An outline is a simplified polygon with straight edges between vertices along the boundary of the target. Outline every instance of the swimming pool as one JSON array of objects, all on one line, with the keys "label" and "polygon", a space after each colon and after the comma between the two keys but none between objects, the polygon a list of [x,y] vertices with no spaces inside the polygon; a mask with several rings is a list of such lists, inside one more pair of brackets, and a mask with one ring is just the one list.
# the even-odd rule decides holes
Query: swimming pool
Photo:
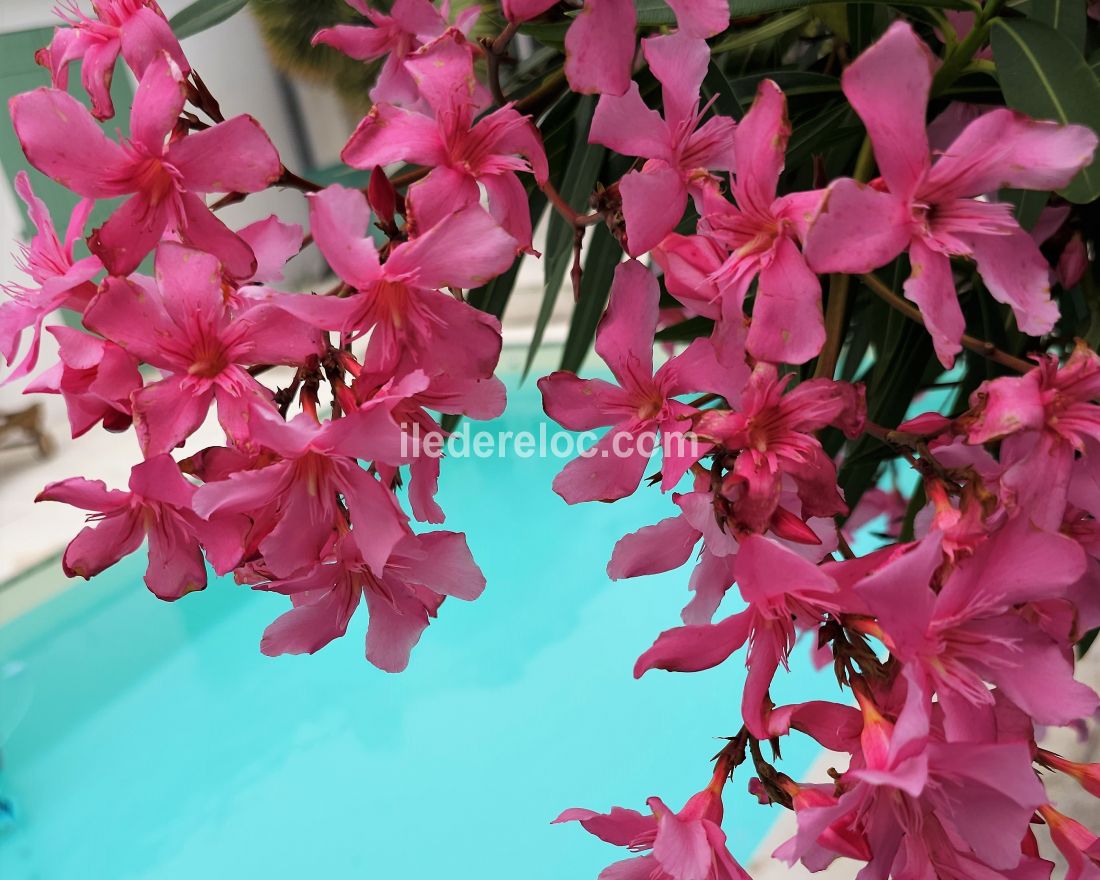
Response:
[{"label": "swimming pool", "polygon": [[[644,808],[645,797],[656,793],[676,808],[707,781],[709,759],[738,727],[743,655],[717,669],[684,677],[654,672],[634,682],[631,664],[659,631],[674,624],[687,597],[687,570],[612,584],[603,569],[617,536],[670,514],[669,502],[651,489],[618,503],[568,507],[549,489],[561,459],[452,459],[444,463],[440,499],[449,516],[445,528],[464,530],[489,584],[475,603],[447,602],[416,649],[408,671],[392,677],[363,660],[364,611],[354,618],[348,636],[313,656],[265,658],[257,651],[261,631],[287,605],[284,597],[250,592],[224,580],[175,604],[159,603],[140,583],[145,563],[137,556],[0,628],[0,665],[7,673],[0,696],[0,736],[4,736],[0,793],[14,800],[17,821],[0,836],[0,875],[7,880],[258,878],[477,878],[481,880],[585,880],[623,854],[574,827],[548,824],[566,806]],[[747,795],[745,772],[727,788],[725,826],[735,857],[747,859],[779,813]],[[509,410],[490,430],[535,431],[544,420],[534,383],[511,383]],[[772,689],[778,703],[813,696],[813,676],[804,657]],[[798,777],[818,750],[797,734],[785,745],[783,769]],[[60,579],[59,565],[36,576]]]}]

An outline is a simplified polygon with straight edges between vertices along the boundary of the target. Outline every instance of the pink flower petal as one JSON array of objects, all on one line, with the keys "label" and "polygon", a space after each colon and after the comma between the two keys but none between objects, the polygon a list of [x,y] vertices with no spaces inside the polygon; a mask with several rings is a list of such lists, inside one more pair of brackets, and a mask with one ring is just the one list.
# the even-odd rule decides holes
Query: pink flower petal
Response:
[{"label": "pink flower petal", "polygon": [[899,21],[894,23],[880,39],[864,52],[843,72],[842,85],[845,94],[865,125],[874,147],[875,156],[882,174],[892,193],[905,201],[913,196],[930,164],[925,118],[935,59],[928,47],[907,22]]},{"label": "pink flower petal", "polygon": [[585,0],[583,8],[570,27],[565,37],[566,75],[572,90],[584,94],[594,93],[620,95],[629,87],[635,47],[636,12],[632,0]]}]

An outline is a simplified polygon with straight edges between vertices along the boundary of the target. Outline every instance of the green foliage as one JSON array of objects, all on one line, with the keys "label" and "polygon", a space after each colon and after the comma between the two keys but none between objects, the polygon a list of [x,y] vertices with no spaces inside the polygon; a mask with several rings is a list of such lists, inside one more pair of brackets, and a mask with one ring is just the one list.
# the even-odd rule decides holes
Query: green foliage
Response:
[{"label": "green foliage", "polygon": [[248,0],[197,0],[171,18],[170,24],[177,37],[181,39],[197,34],[226,20],[247,6]]}]

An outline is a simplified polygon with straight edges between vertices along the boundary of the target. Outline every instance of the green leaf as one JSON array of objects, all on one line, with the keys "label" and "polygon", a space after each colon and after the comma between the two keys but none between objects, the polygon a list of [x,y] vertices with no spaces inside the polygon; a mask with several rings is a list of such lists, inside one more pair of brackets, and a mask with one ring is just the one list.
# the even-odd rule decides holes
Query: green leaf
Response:
[{"label": "green leaf", "polygon": [[[582,96],[576,105],[573,146],[569,163],[559,189],[560,196],[576,211],[583,211],[596,182],[605,154],[605,147],[588,143],[588,133],[596,102],[594,96]],[[540,346],[565,276],[573,257],[574,229],[557,211],[552,211],[548,225],[546,247],[543,257],[545,272],[543,298],[535,325],[523,372],[524,378],[529,371]]]},{"label": "green leaf", "polygon": [[[1100,133],[1100,81],[1074,45],[1064,36],[1046,25],[1026,19],[997,19],[992,30],[992,43],[1000,80],[1007,101],[1010,106],[1037,119],[1051,119],[1065,124],[1074,123],[1085,125]],[[1100,195],[1100,153],[1090,165],[1081,171],[1060,194],[1072,202],[1088,203]]]},{"label": "green leaf", "polygon": [[581,283],[581,296],[573,312],[569,329],[562,356],[561,369],[576,372],[583,362],[593,342],[598,324],[607,303],[614,271],[622,256],[622,249],[605,224],[599,224],[594,228],[588,245]]},{"label": "green leaf", "polygon": [[701,90],[705,100],[714,99],[714,112],[738,120],[744,116],[744,107],[737,95],[732,85],[723,72],[720,66],[712,59],[709,64],[708,69],[702,84]]},{"label": "green leaf", "polygon": [[1015,8],[1026,14],[1029,18],[1052,27],[1064,36],[1082,52],[1085,48],[1087,33],[1087,15],[1086,0],[1027,0]]},{"label": "green leaf", "polygon": [[244,8],[249,0],[197,0],[192,4],[185,8],[170,19],[169,24],[176,37],[180,39],[197,34],[226,20]]}]

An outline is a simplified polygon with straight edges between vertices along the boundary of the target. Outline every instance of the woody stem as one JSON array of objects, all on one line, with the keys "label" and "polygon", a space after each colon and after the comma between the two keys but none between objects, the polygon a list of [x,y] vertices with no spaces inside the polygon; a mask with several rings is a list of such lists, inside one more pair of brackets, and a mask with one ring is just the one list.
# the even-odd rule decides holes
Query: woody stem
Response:
[{"label": "woody stem", "polygon": [[[965,348],[1007,368],[1022,373],[1028,372],[1035,366],[1027,361],[1005,352],[989,342],[964,333],[960,341]],[[860,276],[864,285],[890,306],[915,322],[924,325],[924,318],[919,310],[901,297],[875,275],[868,273]]]}]

